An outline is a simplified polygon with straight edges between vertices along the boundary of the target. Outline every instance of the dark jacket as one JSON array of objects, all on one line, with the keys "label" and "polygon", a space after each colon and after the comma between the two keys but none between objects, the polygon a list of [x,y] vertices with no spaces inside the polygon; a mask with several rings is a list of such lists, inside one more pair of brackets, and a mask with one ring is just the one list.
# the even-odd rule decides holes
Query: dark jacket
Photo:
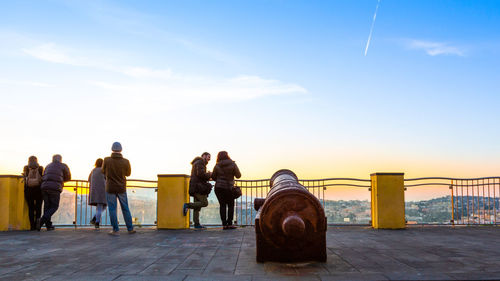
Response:
[{"label": "dark jacket", "polygon": [[29,167],[29,165],[24,166],[23,171],[24,183],[24,187],[27,188],[27,180],[30,168],[37,168],[41,178],[42,176],[43,178],[43,167],[38,165],[39,164],[34,164],[36,165],[32,165],[32,167]]},{"label": "dark jacket", "polygon": [[216,181],[215,188],[217,189],[222,188],[226,188],[234,186],[234,178],[240,178],[241,174],[239,169],[235,162],[229,159],[218,162],[214,168],[212,175],[212,180]]},{"label": "dark jacket", "polygon": [[197,157],[191,162],[192,166],[191,175],[189,187],[189,193],[192,197],[195,194],[199,194],[206,195],[210,193],[211,189],[211,184],[207,182],[210,180],[210,173],[206,172],[206,167],[207,163],[202,157]]},{"label": "dark jacket", "polygon": [[43,190],[50,190],[62,192],[64,182],[71,180],[71,174],[69,168],[66,164],[59,162],[51,162],[46,168],[43,174],[41,188]]},{"label": "dark jacket", "polygon": [[102,172],[105,176],[106,180],[106,192],[111,193],[117,194],[126,192],[126,177],[130,176],[131,172],[131,168],[129,160],[123,158],[122,153],[113,152],[110,157],[105,157],[102,168]]}]

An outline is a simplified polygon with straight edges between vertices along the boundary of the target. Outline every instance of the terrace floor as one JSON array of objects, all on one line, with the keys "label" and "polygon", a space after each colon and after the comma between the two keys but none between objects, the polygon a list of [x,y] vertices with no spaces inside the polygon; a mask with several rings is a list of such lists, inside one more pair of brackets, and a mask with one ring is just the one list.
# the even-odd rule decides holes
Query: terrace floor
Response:
[{"label": "terrace floor", "polygon": [[255,236],[253,227],[249,227],[226,231],[219,228],[211,228],[203,231],[187,230],[173,230],[137,229],[137,234],[131,235],[124,232],[118,237],[107,235],[108,229],[60,229],[50,232],[0,232],[0,280],[206,280],[426,280],[457,280],[472,279],[479,280],[500,279],[500,227],[441,227],[412,227],[406,230],[376,230],[366,227],[329,227],[327,235],[328,263],[285,264],[271,263],[259,264],[255,262]]}]

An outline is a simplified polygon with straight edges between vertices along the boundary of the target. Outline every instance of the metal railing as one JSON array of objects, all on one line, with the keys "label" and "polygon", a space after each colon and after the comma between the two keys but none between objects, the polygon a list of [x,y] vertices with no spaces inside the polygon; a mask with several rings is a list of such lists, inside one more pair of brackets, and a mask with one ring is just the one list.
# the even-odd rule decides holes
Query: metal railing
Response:
[{"label": "metal railing", "polygon": [[[445,224],[462,225],[485,224],[500,225],[500,177],[468,178],[428,177],[405,179],[405,201],[407,224]],[[327,178],[323,179],[307,179],[298,181],[319,199],[325,211],[329,225],[369,225],[371,220],[371,207],[370,196],[371,180],[354,178]],[[59,210],[53,217],[53,222],[58,225],[79,227],[90,225],[90,221],[96,212],[95,207],[88,205],[89,186],[87,180],[73,180],[65,184],[61,197],[61,206]],[[126,182],[129,204],[133,219],[134,225],[151,226],[156,225],[157,211],[157,181],[131,179]],[[241,188],[242,196],[235,201],[235,222],[240,225],[254,225],[255,215],[254,198],[266,198],[270,188],[270,179],[260,179],[258,180],[236,180],[234,184]],[[214,225],[221,224],[218,215],[218,204],[213,191],[211,196],[212,203],[201,212],[201,220]],[[106,209],[102,216],[101,225],[109,225],[109,217]],[[121,211],[117,210],[119,222],[124,222]]]},{"label": "metal railing", "polygon": [[[353,225],[369,225],[371,218],[371,205],[369,199],[370,195],[367,191],[371,188],[371,179],[344,178],[327,178],[321,179],[299,180],[300,183],[319,199],[325,210],[329,225],[342,225],[346,224]],[[235,203],[235,219],[237,224],[242,225],[254,225],[256,213],[254,206],[254,198],[266,198],[270,188],[270,179],[260,179],[258,180],[236,180],[235,185],[240,187],[242,191],[242,195]],[[357,197],[364,197],[364,200],[341,200],[337,199],[329,200],[329,193],[334,193],[342,188],[354,189],[354,192],[363,192],[363,195]],[[352,205],[346,207],[347,203]]]},{"label": "metal railing", "polygon": [[[51,220],[56,224],[62,226],[71,226],[78,227],[90,225],[90,221],[96,212],[96,208],[89,205],[89,183],[85,180],[73,180],[65,183],[63,191],[61,194],[60,207]],[[157,181],[130,179],[127,182],[127,196],[134,225],[143,226],[151,226],[156,225],[157,209],[157,198],[156,194],[157,188]],[[109,216],[107,209],[102,214],[101,225],[105,226],[110,225]],[[118,221],[123,223],[124,220],[119,207],[117,213],[118,217]]]},{"label": "metal railing", "polygon": [[[450,224],[457,225],[496,225],[500,224],[500,177],[464,178],[434,177],[417,178],[405,179],[405,189],[407,193],[413,189],[419,187],[433,187],[433,193],[438,189],[446,189],[446,195],[427,200],[413,201],[406,199],[405,202],[407,208],[406,212],[407,216],[412,211],[409,207],[421,209],[420,213],[425,213],[425,211],[433,211],[435,216],[439,216],[441,207],[441,213],[448,213],[448,220],[442,218],[435,221],[427,222],[422,223]],[[432,200],[437,201],[430,204],[424,203]],[[434,210],[429,210],[429,208],[434,208]],[[443,204],[446,204],[446,209]]]}]

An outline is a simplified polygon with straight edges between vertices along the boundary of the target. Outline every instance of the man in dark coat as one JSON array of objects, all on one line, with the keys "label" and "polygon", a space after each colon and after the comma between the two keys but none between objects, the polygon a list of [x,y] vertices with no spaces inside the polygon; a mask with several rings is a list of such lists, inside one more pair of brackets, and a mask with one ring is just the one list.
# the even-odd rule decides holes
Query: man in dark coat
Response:
[{"label": "man in dark coat", "polygon": [[185,203],[183,207],[183,214],[186,215],[189,208],[194,210],[193,215],[194,228],[199,229],[204,229],[205,227],[200,224],[199,219],[199,214],[202,207],[208,206],[208,195],[211,191],[212,185],[208,182],[211,177],[211,172],[207,172],[206,167],[211,158],[211,156],[208,152],[204,152],[201,157],[197,157],[191,162],[192,166],[191,176],[190,180],[189,189],[189,193],[194,199],[194,203]]},{"label": "man in dark coat", "polygon": [[67,165],[63,163],[61,155],[57,154],[53,156],[52,162],[47,166],[43,174],[41,188],[44,205],[44,212],[42,218],[37,220],[36,229],[37,227],[38,232],[45,223],[47,230],[54,230],[51,220],[52,215],[56,212],[59,206],[60,198],[60,194],[63,189],[64,182],[71,180],[71,174]]},{"label": "man in dark coat", "polygon": [[119,231],[119,227],[117,217],[117,199],[119,200],[123,215],[129,235],[135,233],[132,223],[132,219],[128,204],[128,200],[126,190],[126,177],[130,176],[131,172],[131,168],[129,160],[126,159],[121,155],[122,147],[118,141],[112,144],[112,152],[111,157],[105,157],[102,168],[102,172],[105,176],[106,180],[106,195],[109,211],[110,219],[113,229],[109,234],[114,235],[118,235]]}]

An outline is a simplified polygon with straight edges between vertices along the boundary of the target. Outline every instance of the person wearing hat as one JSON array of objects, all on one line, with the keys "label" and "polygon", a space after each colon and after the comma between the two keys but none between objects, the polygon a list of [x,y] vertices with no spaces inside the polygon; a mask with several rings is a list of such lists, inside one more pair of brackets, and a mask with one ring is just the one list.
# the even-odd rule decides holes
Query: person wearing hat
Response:
[{"label": "person wearing hat", "polygon": [[126,177],[130,176],[131,172],[131,168],[129,160],[126,159],[121,155],[122,147],[119,142],[114,142],[112,146],[112,152],[111,156],[105,158],[102,167],[102,173],[105,175],[106,183],[105,187],[110,219],[113,229],[109,234],[114,235],[119,235],[119,229],[117,217],[117,199],[119,200],[122,212],[127,228],[129,234],[135,233],[132,223],[132,219],[128,204],[126,189]]}]

